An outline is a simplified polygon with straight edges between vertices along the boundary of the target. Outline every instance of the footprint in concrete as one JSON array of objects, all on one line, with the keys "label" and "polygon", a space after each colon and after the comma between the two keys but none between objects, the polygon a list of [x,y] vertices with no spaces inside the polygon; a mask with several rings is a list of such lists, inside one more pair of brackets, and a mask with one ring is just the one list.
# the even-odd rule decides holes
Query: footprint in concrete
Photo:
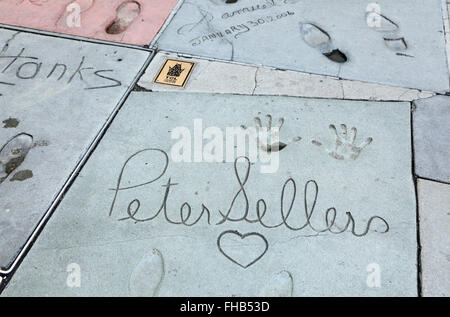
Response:
[{"label": "footprint in concrete", "polygon": [[284,124],[285,120],[284,118],[279,118],[277,126],[272,126],[272,117],[269,113],[266,117],[267,121],[267,126],[263,127],[260,117],[254,117],[255,126],[256,130],[251,130],[244,126],[240,127],[246,130],[249,130],[252,135],[256,138],[259,148],[268,153],[273,152],[278,152],[283,150],[289,145],[297,142],[301,140],[302,138],[298,136],[293,138],[290,142],[286,143],[278,141],[280,140],[279,134],[281,129]]},{"label": "footprint in concrete", "polygon": [[60,17],[57,22],[57,26],[60,28],[64,28],[81,27],[81,18],[83,13],[93,7],[95,0],[74,0],[69,3],[66,7],[65,11]]},{"label": "footprint in concrete", "polygon": [[399,52],[400,51],[404,51],[408,49],[407,43],[404,37],[399,36],[399,32],[400,28],[395,22],[383,15],[379,13],[375,12],[367,12],[366,17],[367,25],[372,29],[376,31],[384,34],[383,39],[386,47],[393,51]]},{"label": "footprint in concrete", "polygon": [[313,24],[307,23],[300,23],[300,32],[305,43],[309,46],[318,50],[325,56],[332,61],[338,63],[343,63],[347,62],[347,56],[338,49],[333,46],[331,38],[326,32],[317,26]]},{"label": "footprint in concrete", "polygon": [[162,254],[157,249],[153,249],[150,253],[145,254],[133,271],[130,278],[128,287],[129,295],[135,297],[156,297],[159,291],[165,275],[165,266]]},{"label": "footprint in concrete", "polygon": [[209,0],[215,4],[221,5],[224,4],[233,4],[238,2],[240,0]]},{"label": "footprint in concrete", "polygon": [[384,33],[388,33],[395,32],[399,30],[399,26],[394,22],[388,18],[383,15],[376,12],[371,11],[366,13],[366,20],[369,27],[370,27],[376,31]]},{"label": "footprint in concrete", "polygon": [[28,0],[31,4],[40,6],[48,2],[48,0]]},{"label": "footprint in concrete", "polygon": [[259,296],[264,297],[293,297],[293,279],[291,273],[287,271],[282,271],[270,277],[271,278],[261,291],[260,290]]},{"label": "footprint in concrete", "polygon": [[[349,133],[345,124],[341,124],[342,134],[338,133],[335,125],[331,124],[329,127],[335,135],[335,148],[332,150],[327,150],[328,154],[332,157],[338,160],[348,160],[346,159],[356,160],[364,149],[370,144],[372,143],[373,139],[372,137],[367,138],[366,140],[359,145],[356,145],[357,129],[354,127],[352,127]],[[321,147],[322,143],[313,139],[312,144]]]},{"label": "footprint in concrete", "polygon": [[13,138],[5,144],[2,147],[0,151],[0,184],[18,167],[22,164],[26,157],[33,143],[33,138],[30,134],[22,133]]},{"label": "footprint in concrete", "polygon": [[11,182],[16,181],[23,181],[25,180],[33,177],[33,174],[31,170],[21,170],[23,171],[19,171],[12,176],[10,180]]},{"label": "footprint in concrete", "polygon": [[111,34],[119,34],[125,31],[140,14],[141,10],[141,5],[136,1],[126,1],[121,4],[117,9],[117,16],[115,20],[106,28],[106,33]]},{"label": "footprint in concrete", "polygon": [[11,118],[6,119],[1,122],[5,125],[3,125],[3,128],[15,128],[19,125],[20,121],[18,119],[9,117]]},{"label": "footprint in concrete", "polygon": [[386,38],[385,36],[384,41],[386,46],[390,49],[394,51],[404,51],[408,49],[408,47],[406,41],[403,37],[399,38]]}]

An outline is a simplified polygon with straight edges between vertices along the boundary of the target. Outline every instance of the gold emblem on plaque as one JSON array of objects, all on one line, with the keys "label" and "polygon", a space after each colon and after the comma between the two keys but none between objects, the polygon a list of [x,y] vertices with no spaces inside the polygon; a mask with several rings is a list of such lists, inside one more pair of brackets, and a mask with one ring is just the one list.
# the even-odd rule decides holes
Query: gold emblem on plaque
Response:
[{"label": "gold emblem on plaque", "polygon": [[193,62],[182,61],[180,60],[167,59],[160,70],[154,81],[155,83],[175,86],[179,87],[183,87],[185,86],[194,67],[195,63]]}]

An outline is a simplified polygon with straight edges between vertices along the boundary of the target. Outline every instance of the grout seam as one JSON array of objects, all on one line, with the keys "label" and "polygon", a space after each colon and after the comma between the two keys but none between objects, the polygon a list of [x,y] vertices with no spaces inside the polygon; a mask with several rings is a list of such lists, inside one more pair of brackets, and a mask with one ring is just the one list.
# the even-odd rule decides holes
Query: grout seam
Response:
[{"label": "grout seam", "polygon": [[414,102],[411,102],[410,120],[411,138],[411,158],[412,160],[411,169],[414,186],[415,197],[416,203],[416,231],[417,253],[417,259],[416,257],[417,265],[417,291],[418,297],[423,297],[422,286],[422,263],[421,258],[422,250],[420,232],[420,218],[419,205],[418,186],[417,177],[415,173],[415,158],[414,135],[414,117],[415,107]]}]

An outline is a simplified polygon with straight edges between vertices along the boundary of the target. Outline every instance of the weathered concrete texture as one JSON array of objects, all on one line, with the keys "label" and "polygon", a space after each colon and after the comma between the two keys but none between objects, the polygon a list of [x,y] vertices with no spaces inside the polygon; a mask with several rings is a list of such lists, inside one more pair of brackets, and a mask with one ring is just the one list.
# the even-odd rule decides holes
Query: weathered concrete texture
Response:
[{"label": "weathered concrete texture", "polygon": [[418,179],[418,192],[420,220],[420,227],[422,251],[421,255],[422,265],[422,290],[424,296],[431,296],[446,297],[450,296],[450,244],[448,243],[450,231],[450,185]]},{"label": "weathered concrete texture", "polygon": [[[416,296],[417,292],[416,204],[411,172],[410,103],[366,102],[254,96],[140,92],[131,94],[99,145],[7,287],[4,295],[81,295],[221,296],[292,295]],[[260,173],[269,164],[253,158],[250,166],[242,156],[234,165],[235,154],[229,160],[220,156],[218,162],[175,162],[176,146],[180,141],[171,138],[171,132],[191,133],[197,147],[201,139],[193,129],[195,119],[202,119],[203,132],[220,143],[227,127],[252,126],[256,116],[266,125],[266,114],[273,114],[273,124],[284,118],[280,139],[286,146],[279,152],[274,150],[269,154],[259,149],[260,159],[266,155],[274,165],[279,157],[279,169],[271,173]],[[317,232],[327,227],[325,217],[326,209],[335,207],[337,218],[333,220],[333,208],[328,213],[329,226],[334,223],[332,231]],[[247,198],[248,204],[247,220],[257,220],[257,205],[264,224],[242,220],[246,214]],[[356,225],[352,235],[351,225],[342,233],[350,213]],[[212,152],[210,138],[203,141],[205,155]],[[347,123],[348,136],[341,135],[341,123]],[[339,138],[335,136],[330,124],[339,125]],[[234,151],[234,143],[229,143],[223,151]],[[182,204],[183,219],[187,225],[179,224]],[[352,142],[355,130],[350,127],[357,127],[357,138]],[[286,217],[287,225],[282,224],[282,212]],[[192,151],[190,158],[202,152]],[[305,211],[310,217],[309,225]]]},{"label": "weathered concrete texture", "polygon": [[136,79],[138,73],[144,66],[151,53],[147,51],[95,44],[17,32],[0,29],[0,150],[0,267],[5,268],[10,265],[66,181],[126,92]]},{"label": "weathered concrete texture", "polygon": [[441,0],[442,6],[444,25],[444,30],[446,42],[447,62],[447,66],[450,73],[450,31],[449,14],[450,10],[449,9],[450,5],[447,0]]},{"label": "weathered concrete texture", "polygon": [[36,0],[12,0],[10,1],[0,1],[0,23],[62,33],[118,42],[141,45],[148,44],[158,32],[178,0],[139,0],[135,1],[117,0],[60,0],[56,1]]},{"label": "weathered concrete texture", "polygon": [[[261,0],[257,1],[241,0],[231,4],[218,3],[212,0],[190,0],[183,3],[179,10],[157,42],[159,49],[201,56],[307,72],[344,78],[439,92],[449,91],[449,80],[445,44],[441,0],[433,0],[425,2],[420,0],[378,1],[376,8],[358,0],[309,1],[305,0]],[[368,8],[379,11],[380,29],[374,26],[374,20],[366,16]],[[301,28],[301,24],[316,28]],[[347,61],[338,57],[344,53]],[[385,23],[390,23],[391,28],[383,27]],[[417,21],[429,21],[424,24]]]},{"label": "weathered concrete texture", "polygon": [[[372,100],[407,101],[434,96],[432,92],[423,91],[348,80],[339,80],[338,78],[293,71],[284,71],[263,67],[250,66],[226,62],[215,61],[199,58],[188,58],[178,57],[176,53],[158,52],[144,74],[137,83],[142,87],[154,91],[178,91],[197,92],[269,95],[280,95],[304,97],[343,99]],[[186,86],[182,88],[153,83],[166,59],[173,59],[184,60],[197,63]]]},{"label": "weathered concrete texture", "polygon": [[413,114],[414,122],[413,126],[414,130],[415,171],[418,176],[439,181],[450,182],[450,97],[442,96],[435,96],[435,97],[419,100],[414,103],[414,110]]}]

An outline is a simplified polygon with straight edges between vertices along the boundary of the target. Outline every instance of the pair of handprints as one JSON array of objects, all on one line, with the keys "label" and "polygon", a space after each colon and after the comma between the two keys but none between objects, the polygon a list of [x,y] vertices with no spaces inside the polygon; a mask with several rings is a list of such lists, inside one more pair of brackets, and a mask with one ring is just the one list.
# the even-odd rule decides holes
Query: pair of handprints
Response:
[{"label": "pair of handprints", "polygon": [[[357,143],[357,128],[353,127],[349,130],[346,124],[340,124],[341,133],[338,130],[334,124],[330,124],[329,127],[335,137],[335,148],[326,151],[333,158],[339,160],[356,160],[365,148],[372,143],[373,138],[369,137],[361,143]],[[272,126],[272,115],[266,115],[267,125],[263,126],[261,118],[257,117],[254,118],[256,130],[263,130],[267,131],[266,137],[254,136],[256,139],[260,149],[266,152],[278,152],[286,148],[288,145],[293,144],[302,140],[300,136],[295,137],[290,141],[286,143],[280,141],[279,135],[280,131],[284,124],[285,120],[284,118],[279,118],[277,126]],[[311,143],[319,147],[322,147],[323,143],[317,140],[312,140]],[[248,128],[245,126],[240,126],[244,129]],[[273,139],[275,142],[271,143]]]}]

